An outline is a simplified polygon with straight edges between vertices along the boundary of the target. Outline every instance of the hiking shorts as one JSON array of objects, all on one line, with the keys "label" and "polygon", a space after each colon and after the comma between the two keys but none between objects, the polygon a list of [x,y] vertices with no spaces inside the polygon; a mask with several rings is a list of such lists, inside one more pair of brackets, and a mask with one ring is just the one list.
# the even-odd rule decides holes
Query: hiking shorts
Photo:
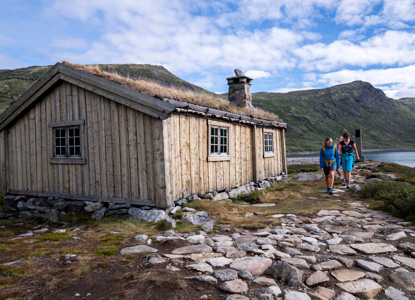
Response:
[{"label": "hiking shorts", "polygon": [[326,176],[329,175],[330,171],[331,171],[335,172],[337,168],[337,166],[338,165],[334,164],[333,165],[329,167],[330,166],[325,166],[323,167],[324,173]]},{"label": "hiking shorts", "polygon": [[[343,172],[344,172],[352,171],[352,169],[354,165],[354,158],[353,154],[346,157],[346,156],[342,154],[341,160],[342,162]],[[347,161],[346,159],[347,157]]]}]

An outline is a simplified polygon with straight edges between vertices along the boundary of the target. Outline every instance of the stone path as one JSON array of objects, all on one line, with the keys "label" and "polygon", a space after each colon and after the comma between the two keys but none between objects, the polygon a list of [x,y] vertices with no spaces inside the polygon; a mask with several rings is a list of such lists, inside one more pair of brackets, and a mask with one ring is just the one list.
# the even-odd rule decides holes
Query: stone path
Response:
[{"label": "stone path", "polygon": [[[200,273],[186,278],[188,280],[197,280],[208,283],[227,293],[226,299],[340,299],[415,299],[415,227],[405,227],[411,225],[387,214],[366,209],[360,202],[351,203],[351,209],[346,211],[332,211],[322,210],[312,220],[298,216],[281,214],[276,217],[283,221],[283,226],[269,228],[254,232],[241,230],[228,236],[224,234],[208,234],[202,231],[192,233],[181,236],[176,234],[175,238],[185,239],[195,245],[174,249],[171,254],[163,254],[169,263],[167,268],[171,269],[173,261],[175,267],[187,268]],[[165,236],[172,236],[171,230]],[[151,246],[157,248],[157,243]]]}]

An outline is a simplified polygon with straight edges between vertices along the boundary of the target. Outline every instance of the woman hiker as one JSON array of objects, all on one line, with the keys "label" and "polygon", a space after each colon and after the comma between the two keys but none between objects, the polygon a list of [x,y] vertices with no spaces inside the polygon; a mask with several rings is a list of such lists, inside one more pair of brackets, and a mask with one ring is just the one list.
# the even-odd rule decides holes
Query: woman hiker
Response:
[{"label": "woman hiker", "polygon": [[344,141],[340,142],[339,147],[341,147],[342,151],[341,159],[342,163],[345,182],[347,188],[351,188],[350,187],[351,172],[354,165],[354,160],[353,149],[356,153],[357,160],[359,160],[359,157],[356,146],[354,141],[350,139],[350,134],[346,131],[343,135]]},{"label": "woman hiker", "polygon": [[[337,168],[337,173],[339,176],[341,180],[340,183],[341,185],[344,181],[344,179],[340,168]],[[338,136],[337,139],[337,144],[338,145],[343,141],[343,137],[342,136]],[[339,153],[339,157],[341,157],[342,152],[342,148],[338,146],[337,147],[338,153]],[[340,166],[342,165],[341,158],[340,160]]]},{"label": "woman hiker", "polygon": [[327,191],[331,196],[333,193],[334,175],[336,168],[340,168],[340,163],[338,151],[331,138],[326,138],[324,142],[323,146],[320,152],[320,166],[321,170],[325,175],[325,179],[327,187]]}]

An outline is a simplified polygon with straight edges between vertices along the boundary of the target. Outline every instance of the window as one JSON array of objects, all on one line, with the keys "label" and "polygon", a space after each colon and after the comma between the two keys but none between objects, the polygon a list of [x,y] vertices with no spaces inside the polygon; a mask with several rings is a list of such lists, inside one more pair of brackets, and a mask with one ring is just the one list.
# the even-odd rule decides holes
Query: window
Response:
[{"label": "window", "polygon": [[270,157],[274,156],[273,146],[273,132],[265,131],[264,132],[264,157]]},{"label": "window", "polygon": [[54,157],[69,157],[80,158],[81,156],[80,126],[75,126],[77,127],[57,128],[54,129],[54,139],[55,143],[54,150]]},{"label": "window", "polygon": [[51,122],[50,125],[53,145],[51,163],[72,164],[85,164],[86,162],[84,158],[83,149],[83,128],[84,120],[78,121],[71,121]]},{"label": "window", "polygon": [[213,161],[230,160],[229,151],[229,146],[230,130],[231,126],[227,123],[218,122],[209,120],[208,122],[209,126],[208,125],[209,135],[209,155],[208,160]]}]

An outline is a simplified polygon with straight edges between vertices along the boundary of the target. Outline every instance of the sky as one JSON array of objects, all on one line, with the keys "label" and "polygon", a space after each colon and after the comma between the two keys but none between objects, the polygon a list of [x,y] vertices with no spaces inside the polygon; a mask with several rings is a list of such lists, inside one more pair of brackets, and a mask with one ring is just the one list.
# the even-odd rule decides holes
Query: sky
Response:
[{"label": "sky", "polygon": [[253,78],[252,87],[253,92],[285,92],[303,89],[323,88],[356,80],[369,82],[392,98],[415,97],[415,0],[220,0],[37,0],[0,0],[0,69],[12,69],[33,66],[51,65],[63,60],[74,63],[93,64],[129,63],[162,65],[178,77],[216,93],[225,93],[228,89],[226,78],[233,76],[236,68]]}]

